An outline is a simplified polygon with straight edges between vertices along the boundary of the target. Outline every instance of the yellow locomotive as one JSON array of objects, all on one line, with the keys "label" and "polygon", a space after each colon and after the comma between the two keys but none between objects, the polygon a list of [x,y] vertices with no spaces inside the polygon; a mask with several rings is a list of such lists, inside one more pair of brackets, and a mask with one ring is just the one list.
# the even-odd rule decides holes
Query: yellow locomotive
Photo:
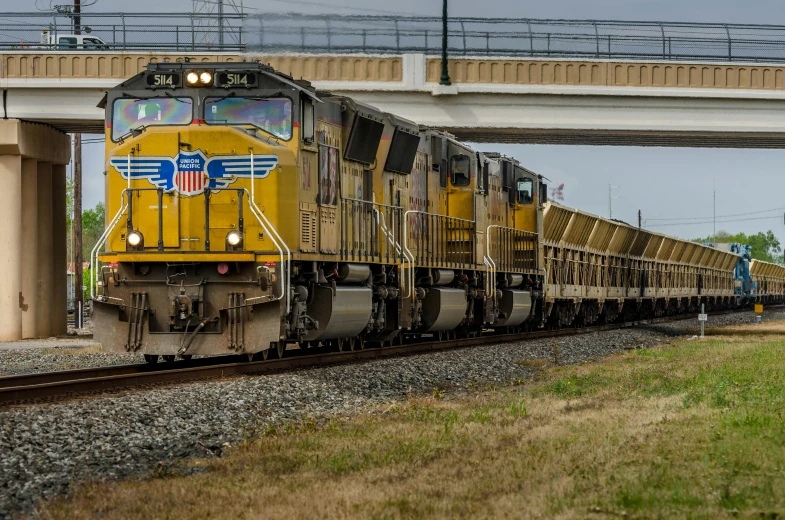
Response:
[{"label": "yellow locomotive", "polygon": [[[693,310],[702,301],[718,307],[735,305],[731,254],[659,235],[547,203],[544,180],[509,157],[474,151],[447,134],[421,126],[346,97],[317,92],[308,82],[295,80],[259,63],[158,63],[106,93],[106,184],[107,228],[92,255],[95,277],[92,284],[95,336],[108,351],[143,353],[149,362],[181,356],[239,353],[262,357],[283,355],[288,345],[359,349],[371,342],[380,346],[422,334],[449,338],[480,334],[487,329],[520,330]],[[768,301],[781,299],[785,288],[785,270],[760,266],[756,272],[765,273]]]},{"label": "yellow locomotive", "polygon": [[95,335],[107,350],[142,352],[153,362],[159,356],[234,353],[281,354],[288,343],[329,345],[339,349],[361,348],[369,341],[384,343],[401,340],[404,333],[445,335],[478,333],[489,325],[517,328],[534,317],[533,304],[543,281],[536,235],[542,224],[542,180],[511,159],[473,151],[453,138],[345,97],[317,93],[307,82],[297,81],[258,63],[159,63],[108,92],[106,99],[106,204],[110,222],[93,256],[102,266],[93,285]]}]

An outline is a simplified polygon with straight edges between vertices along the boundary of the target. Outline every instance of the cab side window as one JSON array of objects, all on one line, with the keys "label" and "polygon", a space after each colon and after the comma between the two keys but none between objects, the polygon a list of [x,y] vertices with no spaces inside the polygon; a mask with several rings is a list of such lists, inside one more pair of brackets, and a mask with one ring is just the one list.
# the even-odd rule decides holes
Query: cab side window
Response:
[{"label": "cab side window", "polygon": [[468,186],[470,183],[470,158],[466,155],[455,155],[451,157],[450,170],[451,182],[453,186]]},{"label": "cab side window", "polygon": [[533,183],[532,179],[524,178],[519,178],[517,181],[517,199],[519,204],[531,204],[533,201]]}]

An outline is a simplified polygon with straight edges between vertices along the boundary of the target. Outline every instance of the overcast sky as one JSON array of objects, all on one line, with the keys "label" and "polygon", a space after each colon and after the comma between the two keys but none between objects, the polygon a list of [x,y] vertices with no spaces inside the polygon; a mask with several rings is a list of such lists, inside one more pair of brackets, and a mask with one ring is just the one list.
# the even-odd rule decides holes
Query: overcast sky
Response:
[{"label": "overcast sky", "polygon": [[[564,183],[565,204],[604,216],[608,216],[608,183],[614,184],[613,217],[636,224],[638,209],[642,211],[645,224],[652,229],[687,238],[709,235],[712,231],[711,219],[714,187],[716,183],[716,212],[719,217],[774,209],[778,210],[728,219],[718,218],[717,230],[752,233],[771,229],[784,242],[785,178],[782,174],[785,151],[566,146],[522,145],[479,145],[481,150],[497,150],[520,159],[524,165],[550,178],[552,185]],[[570,0],[529,1],[521,0],[449,0],[451,16],[467,16],[684,21],[785,24],[785,2],[778,0]],[[440,15],[442,0],[302,0],[244,0],[247,12],[333,12],[367,14],[403,14]],[[191,11],[192,0],[99,0],[90,10],[115,11]],[[86,145],[86,174],[85,207],[91,207],[103,197],[103,146],[96,144]],[[22,3],[34,8],[35,0],[0,0],[0,7],[6,11],[23,10]],[[38,7],[70,3],[66,0],[37,0]],[[667,222],[666,218],[681,220]]]}]

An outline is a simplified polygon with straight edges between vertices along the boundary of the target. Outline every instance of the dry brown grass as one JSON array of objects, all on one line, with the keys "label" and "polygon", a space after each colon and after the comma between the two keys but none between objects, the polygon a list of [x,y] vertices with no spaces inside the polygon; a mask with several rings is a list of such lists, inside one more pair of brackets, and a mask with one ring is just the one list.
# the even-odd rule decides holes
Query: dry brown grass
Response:
[{"label": "dry brown grass", "polygon": [[782,322],[731,328],[705,341],[681,341],[660,348],[635,350],[594,364],[547,369],[538,382],[522,387],[506,387],[453,399],[417,399],[347,421],[318,426],[312,422],[264,430],[259,437],[234,449],[226,458],[194,462],[206,471],[186,477],[158,474],[147,480],[82,486],[73,497],[50,504],[41,513],[44,518],[169,519],[224,518],[609,518],[614,517],[673,518],[777,517],[785,508],[785,361]]},{"label": "dry brown grass", "polygon": [[87,345],[89,346],[67,348],[67,347],[46,348],[41,353],[51,355],[74,355],[97,354],[106,353],[100,344]]},{"label": "dry brown grass", "polygon": [[550,363],[547,359],[537,358],[535,359],[530,359],[515,361],[515,364],[528,368],[534,368],[538,369],[543,368],[549,365]]}]

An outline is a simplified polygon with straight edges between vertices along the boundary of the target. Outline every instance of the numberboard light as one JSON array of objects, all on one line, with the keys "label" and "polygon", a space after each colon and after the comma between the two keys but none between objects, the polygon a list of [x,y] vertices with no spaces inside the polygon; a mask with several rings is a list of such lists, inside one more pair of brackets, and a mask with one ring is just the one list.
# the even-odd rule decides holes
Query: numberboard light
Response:
[{"label": "numberboard light", "polygon": [[182,87],[182,77],[180,73],[174,72],[155,72],[147,75],[146,80],[146,87],[154,90],[160,88],[169,88],[173,89]]},{"label": "numberboard light", "polygon": [[225,70],[216,72],[216,79],[215,83],[217,87],[230,88],[250,88],[257,87],[258,81],[257,74],[249,71],[227,71]]}]

